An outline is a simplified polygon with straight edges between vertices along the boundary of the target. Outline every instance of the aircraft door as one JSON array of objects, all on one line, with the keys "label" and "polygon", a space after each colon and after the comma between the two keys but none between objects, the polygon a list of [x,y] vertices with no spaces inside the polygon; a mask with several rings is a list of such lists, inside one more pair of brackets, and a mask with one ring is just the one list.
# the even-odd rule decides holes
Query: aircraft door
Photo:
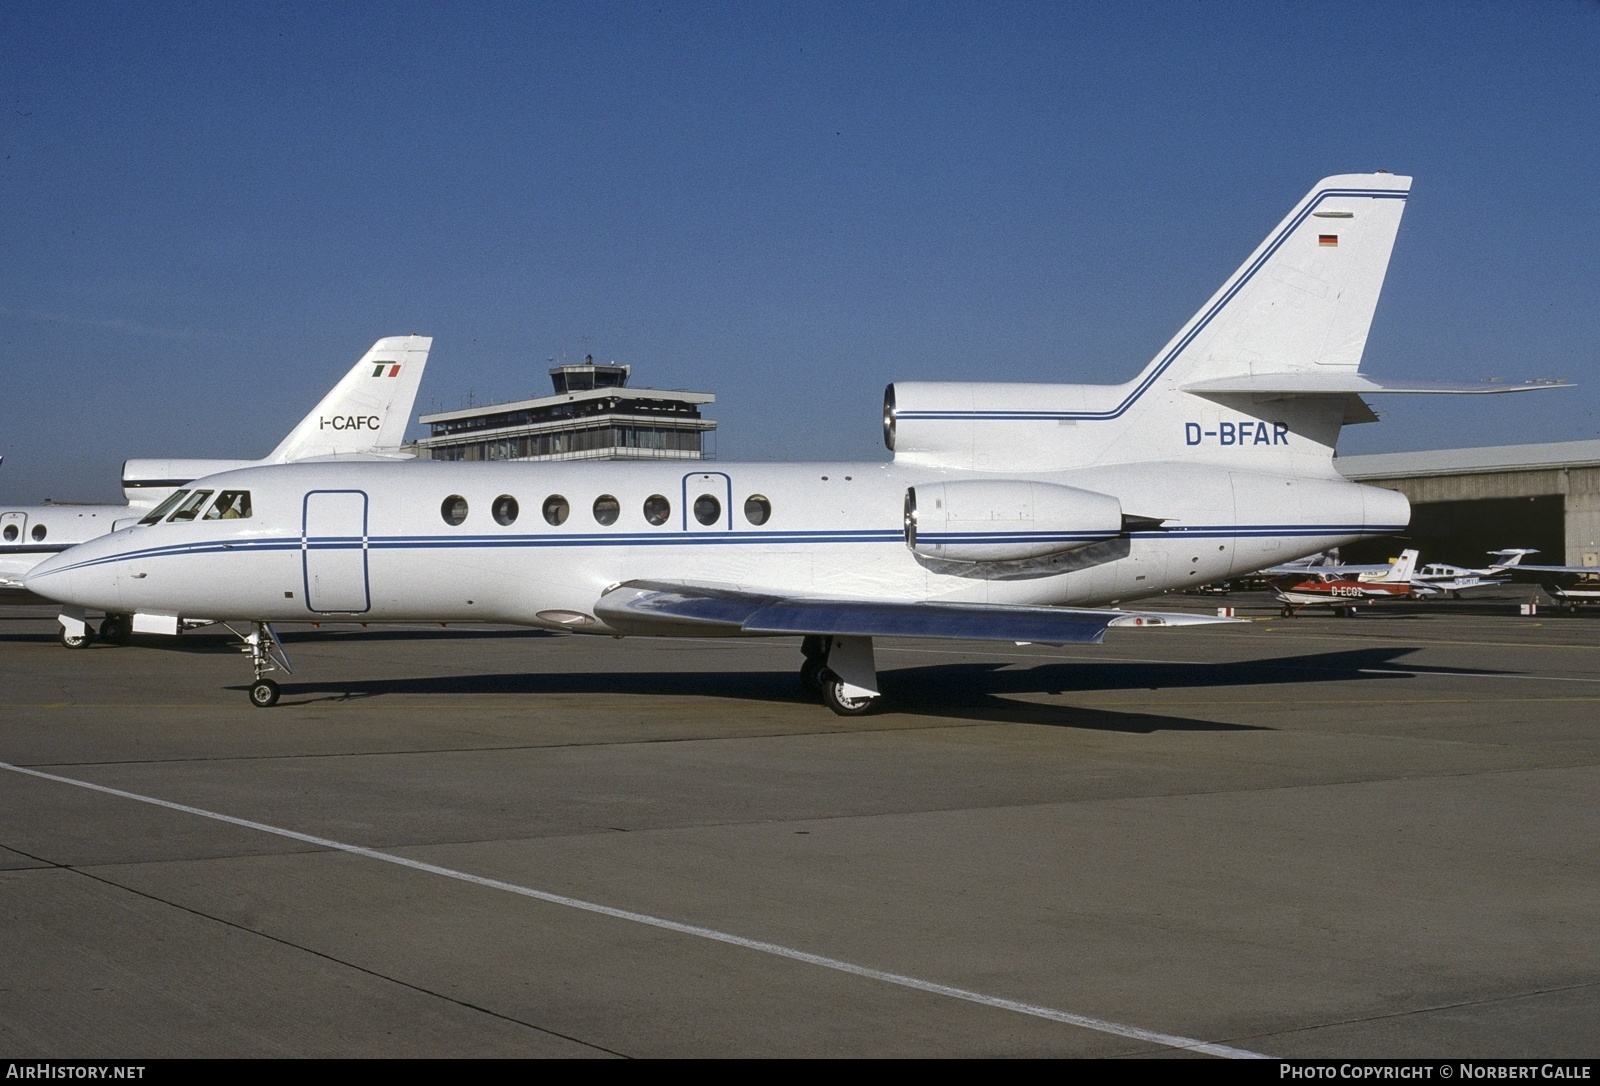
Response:
[{"label": "aircraft door", "polygon": [[7,512],[0,515],[0,543],[7,544],[20,544],[26,541],[26,534],[27,514],[20,512]]},{"label": "aircraft door", "polygon": [[683,476],[681,499],[681,524],[684,531],[699,534],[731,531],[733,526],[733,509],[731,477],[721,472],[696,472]]},{"label": "aircraft door", "polygon": [[367,557],[367,495],[360,491],[314,491],[306,495],[303,508],[302,550],[306,603],[309,610],[320,613],[359,614],[370,609]]}]

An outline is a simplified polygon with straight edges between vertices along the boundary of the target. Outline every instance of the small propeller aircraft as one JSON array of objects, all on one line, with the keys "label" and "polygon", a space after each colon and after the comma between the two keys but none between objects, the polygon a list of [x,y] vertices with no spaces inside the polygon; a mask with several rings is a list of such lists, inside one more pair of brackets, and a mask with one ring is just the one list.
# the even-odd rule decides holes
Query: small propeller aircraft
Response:
[{"label": "small propeller aircraft", "polygon": [[1444,563],[1428,563],[1413,575],[1413,592],[1425,597],[1447,593],[1459,600],[1463,592],[1503,586],[1511,582],[1509,570],[1519,565],[1525,556],[1538,553],[1538,549],[1508,548],[1487,553],[1500,560],[1495,565],[1483,568],[1467,568]]},{"label": "small propeller aircraft", "polygon": [[1349,567],[1325,566],[1279,574],[1268,582],[1281,604],[1283,617],[1292,617],[1309,606],[1327,606],[1346,616],[1355,615],[1357,605],[1378,600],[1407,598],[1414,594],[1413,574],[1419,551],[1407,549],[1381,574],[1372,574]]},{"label": "small propeller aircraft", "polygon": [[69,637],[85,629],[87,609],[159,616],[167,633],[204,619],[246,623],[254,705],[275,705],[281,690],[266,673],[288,667],[270,623],[299,620],[490,622],[617,636],[799,636],[803,678],[837,714],[856,715],[879,705],[873,638],[924,637],[1057,643],[1100,642],[1108,628],[1172,626],[1217,618],[1121,609],[1122,603],[1261,569],[1296,556],[1404,530],[1410,514],[1404,495],[1346,480],[1332,466],[1341,425],[1376,418],[1361,397],[1375,393],[1503,393],[1551,386],[1380,381],[1358,371],[1411,179],[1379,172],[1331,177],[1319,182],[1138,376],[1124,384],[891,383],[883,401],[884,438],[894,458],[888,463],[441,462],[302,463],[234,470],[186,485],[140,524],[56,555],[30,572],[27,587],[64,605],[60,620]]},{"label": "small propeller aircraft", "polygon": [[1555,602],[1562,613],[1575,613],[1581,605],[1600,603],[1600,566],[1548,566],[1524,564],[1513,560],[1492,567],[1512,582],[1538,584]]}]

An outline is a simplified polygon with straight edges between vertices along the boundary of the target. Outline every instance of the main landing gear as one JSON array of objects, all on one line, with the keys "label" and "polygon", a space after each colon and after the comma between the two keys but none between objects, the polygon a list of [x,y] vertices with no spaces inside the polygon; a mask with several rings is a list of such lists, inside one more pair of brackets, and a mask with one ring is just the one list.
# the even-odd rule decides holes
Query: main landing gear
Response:
[{"label": "main landing gear", "polygon": [[255,678],[249,690],[250,703],[259,708],[273,707],[278,703],[281,691],[276,682],[263,676],[269,671],[278,671],[291,674],[293,669],[281,642],[269,624],[262,622],[254,622],[250,634],[240,635],[243,641],[240,650],[250,658]]},{"label": "main landing gear", "polygon": [[877,685],[871,638],[807,635],[802,642],[802,653],[806,656],[800,672],[802,682],[808,692],[821,700],[835,713],[844,716],[858,716],[868,714],[879,708],[881,699]]}]

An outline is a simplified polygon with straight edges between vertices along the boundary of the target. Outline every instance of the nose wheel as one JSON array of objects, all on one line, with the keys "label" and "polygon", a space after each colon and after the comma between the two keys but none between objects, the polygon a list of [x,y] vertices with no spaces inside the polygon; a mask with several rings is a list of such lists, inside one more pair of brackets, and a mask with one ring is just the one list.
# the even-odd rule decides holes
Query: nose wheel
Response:
[{"label": "nose wheel", "polygon": [[276,705],[281,695],[280,687],[274,680],[264,677],[266,673],[274,671],[292,673],[292,666],[279,638],[268,623],[252,623],[251,633],[241,636],[243,643],[239,649],[250,658],[255,678],[249,690],[249,700],[256,708],[268,708]]}]

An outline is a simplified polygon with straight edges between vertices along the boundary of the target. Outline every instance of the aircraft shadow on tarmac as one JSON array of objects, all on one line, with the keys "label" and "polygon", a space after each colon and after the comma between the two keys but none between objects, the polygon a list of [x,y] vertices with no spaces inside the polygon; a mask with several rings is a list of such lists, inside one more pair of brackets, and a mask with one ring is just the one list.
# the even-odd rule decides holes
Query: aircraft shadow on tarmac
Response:
[{"label": "aircraft shadow on tarmac", "polygon": [[[1180,691],[1210,688],[1242,688],[1357,681],[1394,681],[1411,677],[1412,671],[1396,661],[1416,650],[1386,646],[1263,660],[1223,663],[1050,662],[1030,667],[988,661],[881,670],[879,678],[888,713],[977,721],[1032,724],[1145,734],[1158,731],[1246,731],[1270,729],[1179,716],[1111,710],[1025,700],[1029,696],[1067,697],[1078,692],[1129,690]],[[423,696],[617,694],[657,697],[706,697],[776,703],[809,702],[794,671],[634,672],[504,673],[389,679],[283,683],[280,710],[315,701],[363,699],[391,695]],[[1497,674],[1493,671],[1429,668],[1428,673]]]}]

